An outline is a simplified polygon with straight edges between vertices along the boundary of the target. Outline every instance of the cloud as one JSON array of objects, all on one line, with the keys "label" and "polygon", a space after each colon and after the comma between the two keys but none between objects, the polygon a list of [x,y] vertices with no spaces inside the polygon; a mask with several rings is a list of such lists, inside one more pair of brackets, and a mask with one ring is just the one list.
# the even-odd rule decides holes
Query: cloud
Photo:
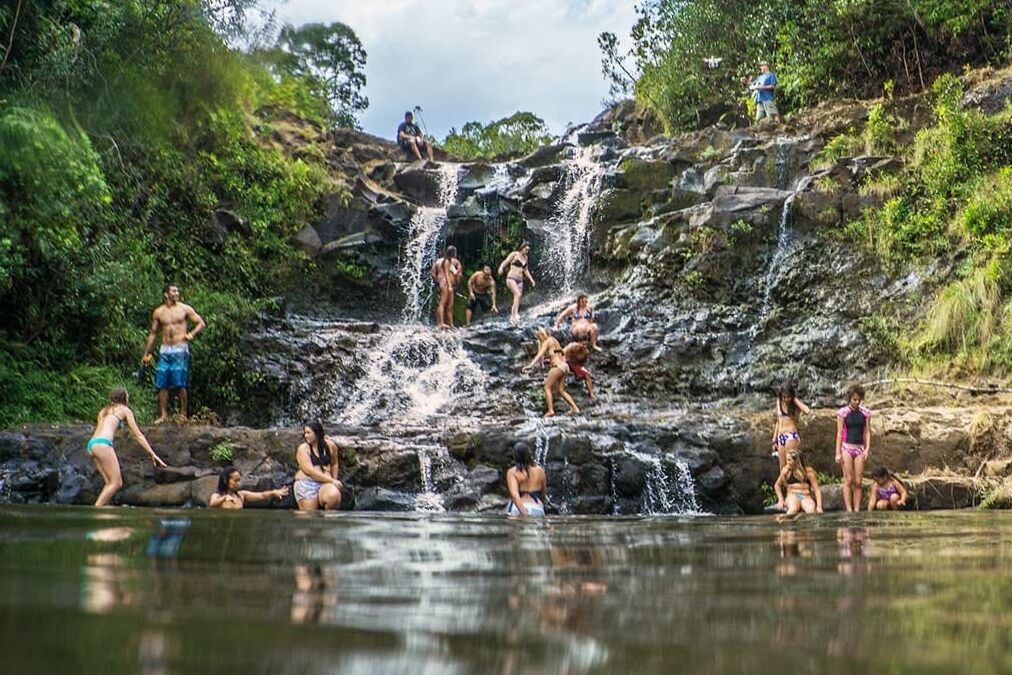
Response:
[{"label": "cloud", "polygon": [[543,117],[555,133],[561,131],[568,122],[587,121],[599,112],[608,87],[601,74],[596,36],[604,30],[627,36],[634,20],[634,0],[323,0],[290,0],[276,5],[280,21],[294,23],[343,21],[356,31],[368,54],[366,72],[370,107],[362,116],[363,127],[371,133],[391,137],[405,110],[420,105],[430,133],[440,136],[470,120],[489,121],[526,109]]}]

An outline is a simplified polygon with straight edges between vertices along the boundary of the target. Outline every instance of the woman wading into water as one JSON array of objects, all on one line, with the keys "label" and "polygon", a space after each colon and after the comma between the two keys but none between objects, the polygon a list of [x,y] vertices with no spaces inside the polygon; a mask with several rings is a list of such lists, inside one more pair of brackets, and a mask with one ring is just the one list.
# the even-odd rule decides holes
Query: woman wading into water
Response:
[{"label": "woman wading into water", "polygon": [[539,345],[539,350],[530,363],[523,368],[523,372],[528,372],[537,364],[547,358],[550,367],[544,383],[544,388],[547,410],[545,416],[550,417],[555,415],[554,406],[554,393],[558,393],[568,404],[572,413],[578,413],[579,409],[565,388],[566,380],[570,374],[571,370],[565,358],[563,349],[557,339],[551,336],[545,328],[540,327],[535,330]]},{"label": "woman wading into water", "polygon": [[210,508],[233,509],[244,509],[244,504],[283,498],[289,494],[289,488],[285,486],[272,490],[259,492],[255,491],[240,490],[241,474],[235,466],[228,466],[220,472],[217,490],[211,497],[209,501]]},{"label": "woman wading into water", "polygon": [[122,388],[116,388],[109,394],[109,403],[99,412],[96,427],[92,437],[87,444],[86,450],[104,481],[104,485],[94,504],[97,507],[108,505],[115,493],[123,486],[119,462],[114,449],[113,439],[118,428],[125,423],[133,435],[137,443],[148,453],[153,464],[157,466],[167,466],[153,450],[137,425],[134,415],[128,405],[128,392]]},{"label": "woman wading into water", "polygon": [[511,501],[507,509],[507,515],[541,517],[545,516],[545,501],[544,494],[546,487],[546,474],[542,467],[534,463],[530,447],[526,443],[520,442],[514,446],[514,466],[508,469],[506,476]]},{"label": "woman wading into water", "polygon": [[508,269],[506,284],[513,296],[511,315],[511,321],[515,322],[519,321],[519,307],[524,288],[524,278],[528,280],[532,289],[537,286],[528,269],[529,257],[531,249],[529,242],[523,242],[519,249],[510,253],[502,262],[498,268],[499,277]]},{"label": "woman wading into water", "polygon": [[778,453],[778,460],[782,470],[786,464],[786,453],[800,448],[800,436],[798,432],[798,419],[801,414],[811,414],[810,408],[797,398],[794,385],[790,382],[785,382],[777,389],[776,420],[772,442],[774,452]]}]

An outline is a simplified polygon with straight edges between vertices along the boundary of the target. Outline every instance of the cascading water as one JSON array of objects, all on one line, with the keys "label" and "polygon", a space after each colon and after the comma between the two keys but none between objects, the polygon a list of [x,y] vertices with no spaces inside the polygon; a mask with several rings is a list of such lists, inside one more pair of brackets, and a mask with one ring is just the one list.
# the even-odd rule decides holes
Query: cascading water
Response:
[{"label": "cascading water", "polygon": [[554,214],[546,224],[546,246],[542,266],[552,278],[559,290],[565,294],[572,293],[576,281],[585,271],[587,266],[592,210],[601,190],[605,167],[595,157],[591,148],[578,147],[575,151],[574,156],[565,163],[564,183],[566,187]]},{"label": "cascading water", "polygon": [[406,297],[402,316],[405,322],[416,322],[420,320],[431,293],[429,267],[436,257],[435,249],[439,234],[446,221],[448,207],[453,204],[457,191],[460,165],[447,163],[441,165],[438,186],[438,206],[434,207],[420,207],[411,219],[401,272],[401,285]]},{"label": "cascading water", "polygon": [[432,476],[434,455],[446,454],[445,449],[436,448],[430,449],[421,447],[417,452],[422,488],[422,492],[415,497],[415,508],[420,511],[435,512],[444,512],[445,508],[442,497],[436,490]]},{"label": "cascading water", "polygon": [[626,451],[647,465],[647,469],[642,496],[642,511],[647,514],[697,514],[702,513],[695,494],[695,485],[688,465],[682,460],[674,460],[674,476],[670,476],[666,470],[661,456],[646,454],[627,447]]}]

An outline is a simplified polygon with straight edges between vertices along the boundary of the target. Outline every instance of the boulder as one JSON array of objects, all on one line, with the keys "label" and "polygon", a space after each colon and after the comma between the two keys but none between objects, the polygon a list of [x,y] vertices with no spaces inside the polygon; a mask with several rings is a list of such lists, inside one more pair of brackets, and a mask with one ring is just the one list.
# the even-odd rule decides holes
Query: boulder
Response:
[{"label": "boulder", "polygon": [[356,496],[356,511],[403,512],[414,511],[416,507],[416,500],[414,495],[378,487],[371,487],[363,490]]}]

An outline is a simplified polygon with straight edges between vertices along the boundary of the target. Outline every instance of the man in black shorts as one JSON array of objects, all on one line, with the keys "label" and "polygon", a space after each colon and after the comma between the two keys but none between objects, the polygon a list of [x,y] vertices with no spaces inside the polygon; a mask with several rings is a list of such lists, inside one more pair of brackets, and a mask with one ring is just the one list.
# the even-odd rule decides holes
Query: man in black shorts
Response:
[{"label": "man in black shorts", "polygon": [[483,314],[490,310],[498,314],[495,283],[490,266],[485,265],[481,271],[476,272],[470,277],[467,285],[468,295],[465,326],[470,324],[474,310],[480,306]]},{"label": "man in black shorts", "polygon": [[405,112],[404,121],[397,127],[397,142],[408,158],[421,160],[423,149],[427,154],[428,160],[433,161],[433,150],[431,144],[427,142],[418,126],[413,123],[413,114],[409,111]]}]

